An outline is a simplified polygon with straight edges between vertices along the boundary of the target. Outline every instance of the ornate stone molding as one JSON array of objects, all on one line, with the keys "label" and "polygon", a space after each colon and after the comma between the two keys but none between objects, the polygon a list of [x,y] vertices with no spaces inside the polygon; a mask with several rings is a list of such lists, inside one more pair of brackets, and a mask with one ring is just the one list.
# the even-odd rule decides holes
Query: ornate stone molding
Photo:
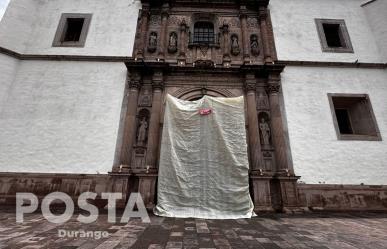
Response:
[{"label": "ornate stone molding", "polygon": [[256,91],[257,85],[256,79],[254,74],[246,74],[245,79],[245,86],[246,92]]},{"label": "ornate stone molding", "polygon": [[259,18],[262,22],[262,20],[266,20],[268,16],[268,12],[266,7],[260,7],[259,10]]},{"label": "ornate stone molding", "polygon": [[154,91],[157,90],[163,90],[165,85],[163,76],[163,72],[161,71],[155,71],[152,78],[152,87]]},{"label": "ornate stone molding", "polygon": [[280,90],[281,87],[280,84],[268,84],[266,88],[267,93],[270,94],[278,94]]},{"label": "ornate stone molding", "polygon": [[133,73],[131,73],[128,77],[128,83],[129,89],[135,89],[139,90],[141,88],[142,84],[141,79],[141,75],[139,73],[135,72]]}]

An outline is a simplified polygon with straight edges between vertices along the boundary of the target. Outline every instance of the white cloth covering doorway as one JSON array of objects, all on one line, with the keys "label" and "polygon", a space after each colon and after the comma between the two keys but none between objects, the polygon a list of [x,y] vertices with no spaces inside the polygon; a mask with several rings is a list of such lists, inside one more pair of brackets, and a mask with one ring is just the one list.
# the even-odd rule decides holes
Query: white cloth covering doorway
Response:
[{"label": "white cloth covering doorway", "polygon": [[178,99],[168,95],[166,101],[160,158],[158,182],[158,201],[154,213],[161,216],[186,218],[187,217],[217,219],[226,219],[249,218],[253,216],[253,204],[249,192],[248,169],[249,171],[245,125],[244,102],[243,96],[234,98],[220,98],[207,96],[195,101],[187,101]]}]

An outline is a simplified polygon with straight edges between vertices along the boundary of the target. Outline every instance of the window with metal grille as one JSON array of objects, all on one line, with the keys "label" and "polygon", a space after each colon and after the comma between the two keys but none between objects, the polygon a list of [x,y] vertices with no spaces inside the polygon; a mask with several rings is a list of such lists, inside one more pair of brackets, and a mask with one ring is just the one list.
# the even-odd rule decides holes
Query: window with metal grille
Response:
[{"label": "window with metal grille", "polygon": [[214,26],[212,23],[208,22],[196,22],[194,26],[194,37],[193,42],[196,43],[200,43],[211,44],[215,43]]}]

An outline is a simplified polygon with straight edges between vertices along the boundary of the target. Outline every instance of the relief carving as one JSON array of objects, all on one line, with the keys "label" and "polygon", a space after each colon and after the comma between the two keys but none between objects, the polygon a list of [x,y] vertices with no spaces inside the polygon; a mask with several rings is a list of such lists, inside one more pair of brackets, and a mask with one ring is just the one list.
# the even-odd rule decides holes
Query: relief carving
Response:
[{"label": "relief carving", "polygon": [[247,18],[247,24],[248,28],[257,28],[259,27],[258,22],[259,21],[255,18]]},{"label": "relief carving", "polygon": [[140,121],[140,125],[138,129],[137,142],[138,145],[144,145],[146,144],[147,136],[148,127],[148,123],[145,117]]},{"label": "relief carving", "polygon": [[259,126],[261,134],[262,139],[261,141],[262,145],[267,147],[271,145],[270,144],[271,131],[270,127],[268,123],[265,119],[266,118],[261,118]]},{"label": "relief carving", "polygon": [[171,32],[169,37],[168,52],[171,53],[176,53],[177,51],[177,33],[175,32]]},{"label": "relief carving", "polygon": [[257,109],[264,110],[269,109],[269,103],[267,95],[263,92],[261,91],[258,92],[257,101]]},{"label": "relief carving", "polygon": [[148,89],[145,89],[143,94],[141,96],[139,102],[139,106],[144,107],[150,107],[152,104],[152,96]]},{"label": "relief carving", "polygon": [[151,15],[150,20],[150,24],[155,26],[160,25],[161,25],[161,16],[157,15]]},{"label": "relief carving", "polygon": [[257,35],[254,34],[250,36],[250,44],[251,54],[255,56],[258,56],[260,53],[258,41]]},{"label": "relief carving", "polygon": [[148,52],[153,53],[156,51],[157,47],[157,33],[155,32],[151,32],[149,37]]},{"label": "relief carving", "polygon": [[235,34],[234,33],[231,37],[231,54],[235,56],[239,55],[240,51],[239,43],[238,40],[238,36]]}]

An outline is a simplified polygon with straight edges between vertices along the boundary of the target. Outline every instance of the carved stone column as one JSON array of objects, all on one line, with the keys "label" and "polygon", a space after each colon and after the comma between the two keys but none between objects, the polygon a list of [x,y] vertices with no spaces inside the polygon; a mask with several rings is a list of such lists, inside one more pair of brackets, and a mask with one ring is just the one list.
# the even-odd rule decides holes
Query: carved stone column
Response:
[{"label": "carved stone column", "polygon": [[267,92],[269,96],[270,108],[271,119],[272,125],[272,135],[273,143],[275,150],[276,163],[277,167],[277,172],[286,172],[286,174],[294,175],[293,168],[288,159],[288,153],[286,140],[287,136],[284,129],[283,118],[281,111],[280,102],[280,96],[279,94],[281,86],[280,83],[280,72],[272,72],[269,76],[267,88]]},{"label": "carved stone column", "polygon": [[136,119],[139,90],[141,86],[141,75],[137,72],[132,72],[129,76],[128,84],[129,84],[127,112],[125,118],[125,123],[123,142],[121,153],[120,160],[122,167],[120,171],[124,172],[128,172],[131,162],[131,158],[133,145],[136,135]]},{"label": "carved stone column", "polygon": [[141,28],[140,26],[141,41],[139,45],[138,43],[138,48],[136,56],[137,58],[142,59],[144,58],[145,51],[145,47],[147,43],[147,35],[149,18],[150,14],[148,8],[148,6],[144,5],[141,11]]},{"label": "carved stone column", "polygon": [[259,12],[259,21],[261,32],[263,43],[264,55],[264,59],[266,63],[270,63],[272,62],[271,47],[268,33],[267,20],[268,16],[267,9],[266,7],[260,7]]},{"label": "carved stone column", "polygon": [[187,36],[186,38],[187,28],[188,28],[186,23],[184,19],[183,19],[180,25],[180,41],[179,46],[180,44],[180,50],[178,59],[180,64],[184,65],[185,64],[186,50],[186,42]]},{"label": "carved stone column", "polygon": [[163,4],[161,15],[161,24],[160,37],[159,56],[160,59],[165,59],[165,55],[167,52],[167,43],[168,45],[167,38],[168,38],[167,29],[169,14],[168,12],[169,6],[170,5],[166,4],[164,6]]},{"label": "carved stone column", "polygon": [[245,84],[247,99],[247,109],[248,129],[248,133],[250,153],[251,169],[252,173],[259,171],[262,165],[262,160],[261,145],[259,133],[258,122],[256,107],[256,79],[254,73],[246,74],[245,80]]},{"label": "carved stone column", "polygon": [[157,161],[159,140],[160,134],[159,135],[160,127],[160,115],[162,103],[162,93],[164,85],[163,76],[162,71],[155,71],[152,80],[153,94],[151,114],[149,127],[148,138],[147,150],[146,161],[146,165],[147,169],[152,171],[156,171],[158,167],[156,166]]},{"label": "carved stone column", "polygon": [[243,58],[244,62],[249,62],[250,57],[249,54],[249,41],[247,27],[247,14],[245,13],[246,9],[246,6],[241,6],[240,11],[240,15],[241,27],[242,35],[243,53]]},{"label": "carved stone column", "polygon": [[229,33],[229,25],[227,24],[223,24],[222,28],[223,40],[223,64],[228,63],[231,61],[230,56],[230,49],[229,38],[230,40]]}]

